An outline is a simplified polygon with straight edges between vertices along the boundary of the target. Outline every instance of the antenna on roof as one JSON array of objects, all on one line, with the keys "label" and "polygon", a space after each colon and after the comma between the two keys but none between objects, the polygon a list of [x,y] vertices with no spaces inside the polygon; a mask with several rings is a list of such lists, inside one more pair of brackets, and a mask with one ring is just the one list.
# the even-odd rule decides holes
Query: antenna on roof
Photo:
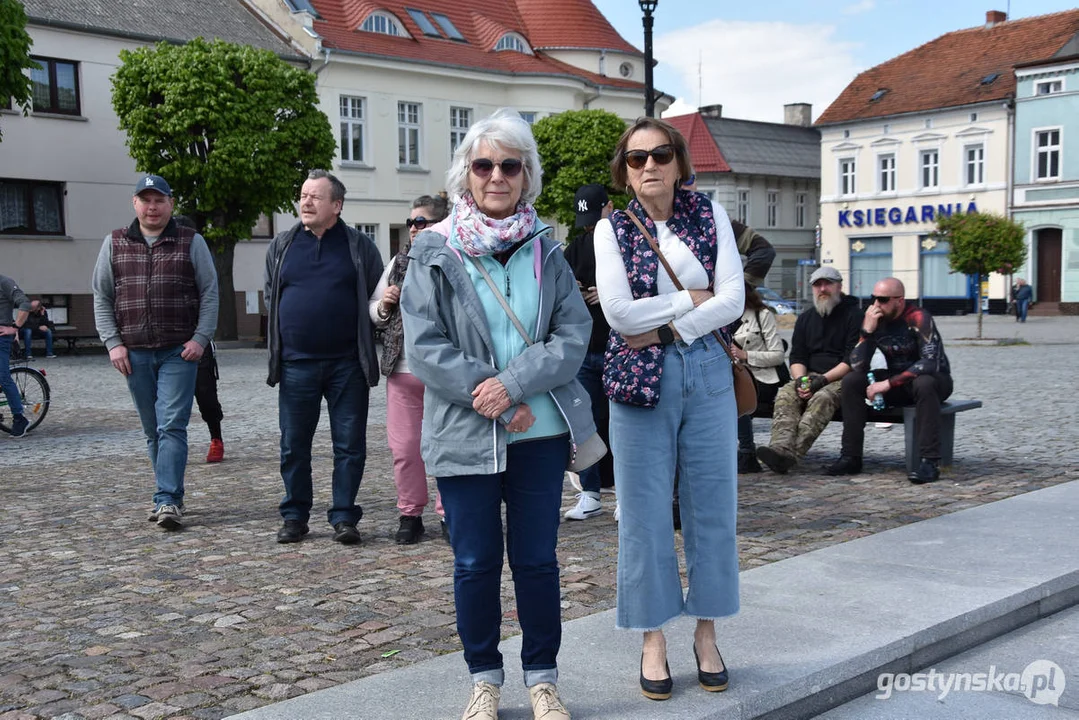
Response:
[{"label": "antenna on roof", "polygon": [[703,51],[699,49],[698,76],[698,109],[701,105],[702,101],[702,73]]}]

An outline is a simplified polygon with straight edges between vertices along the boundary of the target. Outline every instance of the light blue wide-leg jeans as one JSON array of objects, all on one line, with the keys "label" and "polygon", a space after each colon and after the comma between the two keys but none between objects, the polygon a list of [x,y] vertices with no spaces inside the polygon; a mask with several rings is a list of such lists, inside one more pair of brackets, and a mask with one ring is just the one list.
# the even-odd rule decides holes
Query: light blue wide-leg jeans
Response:
[{"label": "light blue wide-leg jeans", "polygon": [[[737,493],[736,451],[737,421],[730,362],[716,340],[711,335],[688,344],[678,342],[666,348],[658,405],[653,409],[610,403],[610,430],[620,511],[616,625],[621,628],[644,631],[658,629],[666,622],[683,614],[706,620],[731,615],[739,610],[738,561],[736,541]],[[689,591],[684,597],[675,548],[671,503],[676,466],[679,477],[679,495]]]}]

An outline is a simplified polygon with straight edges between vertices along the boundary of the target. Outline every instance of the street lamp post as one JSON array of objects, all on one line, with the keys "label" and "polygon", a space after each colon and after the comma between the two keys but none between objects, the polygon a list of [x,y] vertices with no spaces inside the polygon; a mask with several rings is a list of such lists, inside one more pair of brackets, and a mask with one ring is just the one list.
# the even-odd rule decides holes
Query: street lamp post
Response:
[{"label": "street lamp post", "polygon": [[652,43],[653,18],[652,14],[658,4],[658,0],[638,0],[643,16],[645,52],[645,116],[654,118],[653,62]]}]

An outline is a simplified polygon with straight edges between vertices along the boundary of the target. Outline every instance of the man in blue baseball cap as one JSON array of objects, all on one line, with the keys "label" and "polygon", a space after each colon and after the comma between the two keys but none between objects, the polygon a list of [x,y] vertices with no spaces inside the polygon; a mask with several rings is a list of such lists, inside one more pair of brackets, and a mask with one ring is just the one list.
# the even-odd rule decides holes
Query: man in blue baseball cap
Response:
[{"label": "man in blue baseball cap", "polygon": [[191,228],[178,225],[172,217],[174,202],[169,184],[159,175],[147,175],[136,183],[133,200],[136,218],[128,227],[117,229],[104,239],[92,278],[95,318],[98,333],[109,352],[110,362],[125,378],[141,422],[157,484],[149,519],[167,531],[183,527],[184,476],[188,452],[187,433],[199,362],[216,329],[218,310],[218,287],[213,258],[203,237]]}]

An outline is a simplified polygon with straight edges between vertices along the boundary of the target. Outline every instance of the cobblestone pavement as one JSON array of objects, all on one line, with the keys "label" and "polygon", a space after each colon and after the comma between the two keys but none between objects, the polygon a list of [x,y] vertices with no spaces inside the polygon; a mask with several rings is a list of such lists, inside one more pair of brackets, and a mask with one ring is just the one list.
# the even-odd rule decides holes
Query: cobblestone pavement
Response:
[{"label": "cobblestone pavement", "polygon": [[[99,354],[42,361],[53,388],[53,404],[42,427],[23,440],[0,438],[0,720],[31,718],[95,719],[216,718],[460,649],[454,627],[451,554],[432,520],[424,543],[400,548],[391,540],[397,519],[385,433],[383,391],[373,393],[367,473],[361,490],[363,546],[347,548],[331,542],[329,524],[315,522],[310,537],[299,545],[276,545],[280,489],[275,391],[265,385],[264,351],[236,348],[220,352],[222,400],[225,407],[226,462],[204,465],[207,437],[201,421],[193,420],[187,501],[191,526],[181,533],[163,533],[144,519],[153,487],[135,415],[124,383]],[[985,408],[959,416],[955,464],[935,485],[916,487],[906,482],[902,465],[903,428],[867,429],[867,473],[853,478],[827,478],[818,473],[839,447],[839,425],[829,427],[799,474],[742,476],[740,527],[742,567],[753,567],[850,539],[1079,477],[1079,454],[1072,431],[1079,417],[1069,385],[1079,338],[1079,318],[1031,318],[1020,334],[1038,344],[1003,347],[947,345],[956,373],[956,397],[981,398]],[[559,544],[566,620],[612,608],[615,599],[616,526],[609,512],[587,522],[563,524]],[[327,505],[330,448],[324,420],[316,445],[316,507]],[[964,317],[940,321],[946,338],[970,337],[973,325]],[[504,634],[517,632],[510,584],[506,578]],[[999,338],[1015,331],[1015,324],[989,320],[985,335]],[[767,437],[767,422],[757,421],[758,442]],[[568,484],[565,507],[574,501]]]}]

